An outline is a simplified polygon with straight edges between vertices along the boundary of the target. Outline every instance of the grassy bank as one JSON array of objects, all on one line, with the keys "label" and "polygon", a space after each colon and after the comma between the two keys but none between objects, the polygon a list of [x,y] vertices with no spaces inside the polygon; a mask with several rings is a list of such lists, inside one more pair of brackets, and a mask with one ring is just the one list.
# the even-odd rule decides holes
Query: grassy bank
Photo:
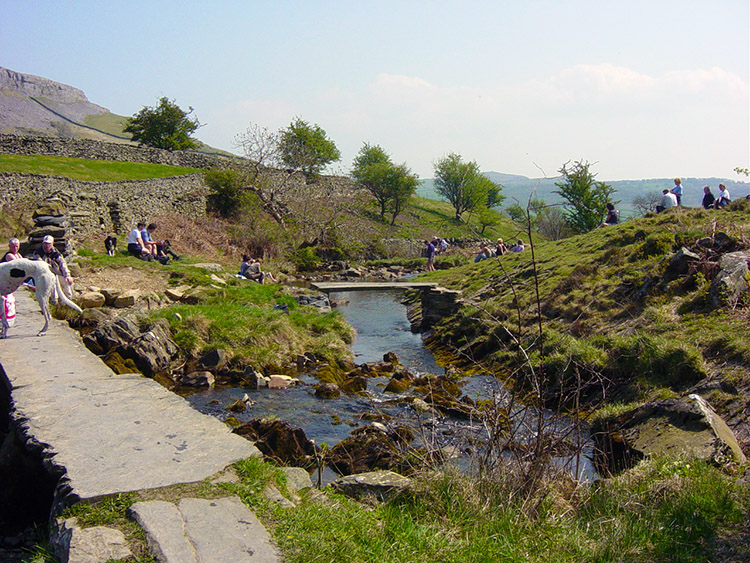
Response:
[{"label": "grassy bank", "polygon": [[168,177],[197,173],[202,170],[190,168],[158,164],[95,160],[65,157],[33,155],[20,155],[0,154],[0,172],[9,172],[67,177],[75,180],[108,182]]},{"label": "grassy bank", "polygon": [[[467,305],[434,329],[435,340],[466,359],[467,363],[479,362],[494,373],[516,374],[533,365],[543,376],[549,400],[571,397],[576,388],[589,409],[608,404],[631,405],[654,399],[677,396],[701,381],[714,380],[723,383],[706,392],[706,398],[736,425],[743,420],[731,403],[750,388],[750,353],[744,344],[750,324],[744,302],[713,309],[708,298],[710,283],[719,270],[718,262],[722,253],[747,248],[750,237],[750,202],[741,200],[722,212],[681,208],[558,241],[535,241],[533,255],[528,251],[425,275],[424,279],[463,291]],[[682,247],[689,247],[700,254],[687,271],[673,275],[668,272],[671,256]],[[695,242],[705,238],[709,246],[726,234],[724,249],[702,248]]]},{"label": "grassy bank", "polygon": [[262,492],[269,483],[284,491],[285,476],[278,469],[255,458],[235,464],[240,483],[188,486],[123,495],[91,505],[78,505],[67,512],[78,517],[84,526],[109,525],[123,530],[138,555],[130,560],[141,563],[153,560],[145,549],[142,533],[126,518],[127,507],[140,500],[164,499],[174,502],[187,495],[213,499],[226,493],[236,494],[263,520],[288,563],[357,563],[374,562],[397,563],[492,563],[500,561],[537,562],[542,563],[632,561],[667,562],[742,561],[750,557],[747,523],[750,512],[750,489],[745,483],[704,463],[690,460],[662,459],[643,462],[627,474],[579,488],[564,480],[549,484],[531,511],[529,504],[520,503],[510,473],[482,480],[448,472],[430,472],[414,479],[412,490],[384,504],[364,505],[329,491],[323,496],[306,494],[296,508],[283,508],[265,498]]},{"label": "grassy bank", "polygon": [[170,287],[185,286],[192,288],[193,304],[173,303],[147,313],[150,319],[164,318],[168,321],[175,341],[186,359],[197,357],[209,350],[222,349],[230,355],[230,365],[280,370],[298,355],[311,352],[323,361],[344,362],[352,358],[349,348],[354,332],[339,312],[323,314],[313,307],[301,306],[291,295],[295,290],[280,284],[261,284],[236,278],[226,272],[215,273],[200,265],[203,261],[186,256],[165,266],[152,262],[144,262],[122,253],[113,257],[83,249],[77,261],[85,272],[103,271],[112,283],[119,279],[125,285],[120,289],[132,289],[140,286],[144,295],[151,291],[161,294]]}]

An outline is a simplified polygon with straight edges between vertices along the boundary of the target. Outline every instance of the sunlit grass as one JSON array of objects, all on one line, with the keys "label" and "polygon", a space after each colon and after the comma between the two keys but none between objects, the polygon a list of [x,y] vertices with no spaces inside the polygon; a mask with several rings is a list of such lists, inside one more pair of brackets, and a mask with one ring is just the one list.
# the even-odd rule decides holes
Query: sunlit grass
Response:
[{"label": "sunlit grass", "polygon": [[18,173],[61,176],[83,181],[115,181],[138,180],[176,176],[202,172],[197,169],[159,164],[96,160],[53,156],[0,154],[0,172],[14,172]]}]

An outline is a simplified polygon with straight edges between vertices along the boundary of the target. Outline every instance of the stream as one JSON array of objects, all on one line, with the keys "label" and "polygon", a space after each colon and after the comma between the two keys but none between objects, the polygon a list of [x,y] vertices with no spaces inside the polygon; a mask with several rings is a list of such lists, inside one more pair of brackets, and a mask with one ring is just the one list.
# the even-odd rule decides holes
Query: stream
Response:
[{"label": "stream", "polygon": [[[335,399],[321,399],[314,396],[313,385],[319,382],[312,375],[304,374],[299,377],[303,384],[286,389],[268,389],[252,390],[236,387],[216,388],[189,395],[186,399],[199,411],[225,420],[231,415],[243,422],[262,417],[275,417],[303,430],[309,439],[332,446],[349,436],[353,429],[370,423],[362,415],[373,414],[391,416],[396,422],[417,428],[416,446],[429,442],[432,447],[446,447],[480,442],[486,434],[481,422],[461,420],[446,416],[426,416],[403,401],[395,401],[400,395],[382,392],[391,376],[368,378],[367,396],[343,394]],[[444,374],[445,370],[437,364],[432,354],[423,344],[421,335],[411,332],[401,291],[352,291],[331,293],[330,298],[340,303],[338,309],[357,332],[351,348],[357,364],[381,361],[386,352],[395,352],[403,365],[415,374]],[[461,392],[475,400],[502,400],[505,394],[494,377],[477,375],[463,379]],[[584,448],[584,455],[575,460],[564,454],[554,460],[556,464],[585,480],[593,477],[594,471]],[[255,403],[241,413],[230,413],[225,407],[247,394]],[[535,412],[528,412],[517,423],[520,428],[531,423]],[[563,419],[562,425],[572,425],[572,419]],[[533,431],[521,429],[529,437]]]}]

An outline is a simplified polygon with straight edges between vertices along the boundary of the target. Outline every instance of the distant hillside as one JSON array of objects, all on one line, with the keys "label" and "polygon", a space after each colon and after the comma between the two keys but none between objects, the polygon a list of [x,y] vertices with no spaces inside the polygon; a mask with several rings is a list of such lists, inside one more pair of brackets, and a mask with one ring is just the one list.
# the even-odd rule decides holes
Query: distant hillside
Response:
[{"label": "distant hillside", "polygon": [[[127,117],[112,113],[107,109],[89,101],[83,91],[74,87],[37,76],[17,72],[0,66],[0,133],[23,135],[43,135],[89,139],[112,142],[132,144],[129,134],[123,133]],[[209,146],[198,141],[198,152],[228,154],[224,151]]]},{"label": "distant hillside", "polygon": [[[503,207],[519,201],[522,205],[527,202],[533,190],[537,190],[534,197],[550,203],[562,201],[559,195],[553,192],[558,189],[555,183],[560,182],[562,178],[530,178],[523,176],[487,171],[486,176],[503,187],[502,194],[506,196]],[[637,196],[653,192],[661,193],[662,189],[674,187],[673,178],[659,178],[655,179],[611,181],[603,180],[615,189],[614,200],[619,202],[618,207],[625,213],[632,209],[632,200]],[[683,204],[690,207],[700,207],[703,195],[703,187],[707,185],[711,187],[714,193],[718,193],[718,183],[724,183],[734,198],[750,194],[750,183],[721,178],[683,178],[684,195]],[[420,196],[435,199],[441,199],[435,188],[433,179],[426,179],[421,181],[417,191]]]}]

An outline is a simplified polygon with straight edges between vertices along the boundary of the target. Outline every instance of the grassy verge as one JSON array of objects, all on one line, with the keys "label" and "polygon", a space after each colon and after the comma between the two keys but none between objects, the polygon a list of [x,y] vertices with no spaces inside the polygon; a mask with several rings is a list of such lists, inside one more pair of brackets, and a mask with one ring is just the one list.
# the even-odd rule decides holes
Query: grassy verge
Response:
[{"label": "grassy verge", "polygon": [[0,154],[0,172],[11,172],[31,174],[64,176],[76,180],[109,182],[178,176],[202,172],[197,169],[158,164],[95,160],[53,156]]},{"label": "grassy verge", "polygon": [[270,477],[256,466],[262,462],[251,460],[242,464],[243,485],[229,487],[263,518],[289,562],[456,562],[537,561],[541,562],[578,561],[707,561],[728,550],[741,555],[750,555],[750,545],[731,545],[736,534],[740,534],[750,510],[750,492],[747,486],[701,462],[658,460],[645,462],[630,473],[586,488],[577,488],[564,481],[552,483],[534,515],[516,501],[511,479],[480,480],[449,473],[430,473],[418,479],[412,492],[385,504],[368,508],[342,496],[329,494],[325,503],[311,500],[292,510],[277,507],[256,494]]}]

